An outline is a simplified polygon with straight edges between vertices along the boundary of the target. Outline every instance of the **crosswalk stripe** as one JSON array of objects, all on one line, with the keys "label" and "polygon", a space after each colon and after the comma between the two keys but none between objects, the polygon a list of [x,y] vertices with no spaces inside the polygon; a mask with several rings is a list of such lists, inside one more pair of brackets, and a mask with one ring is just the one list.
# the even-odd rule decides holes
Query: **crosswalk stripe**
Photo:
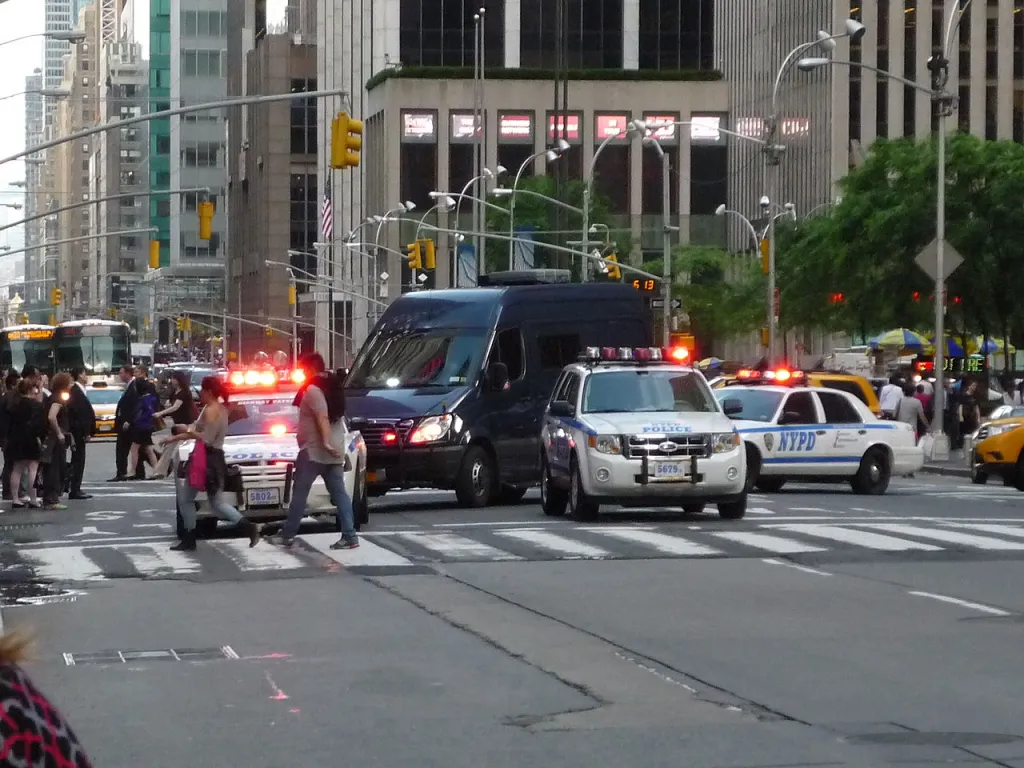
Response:
[{"label": "crosswalk stripe", "polygon": [[250,548],[248,539],[237,539],[233,540],[221,540],[209,542],[213,547],[227,556],[242,570],[289,570],[311,566],[290,552],[278,548],[266,542],[262,542]]},{"label": "crosswalk stripe", "polygon": [[828,551],[824,548],[819,547],[789,539],[768,534],[752,532],[714,532],[713,536],[744,545],[772,552],[778,554],[795,554]]},{"label": "crosswalk stripe", "polygon": [[783,524],[777,528],[815,537],[822,538],[872,549],[887,551],[905,551],[909,550],[930,551],[942,551],[940,547],[860,530],[843,528],[835,526],[808,524]]},{"label": "crosswalk stripe", "polygon": [[719,550],[678,537],[652,531],[609,528],[601,532],[603,535],[646,546],[666,554],[689,557],[698,556],[711,556],[723,554]]},{"label": "crosswalk stripe", "polygon": [[394,567],[415,565],[411,560],[388,549],[376,544],[364,537],[360,538],[360,547],[353,550],[332,550],[329,546],[338,540],[338,534],[334,533],[301,534],[296,539],[307,544],[317,551],[345,567],[372,566]]},{"label": "crosswalk stripe", "polygon": [[127,558],[138,573],[145,575],[157,575],[173,573],[191,573],[201,571],[201,566],[198,561],[181,552],[170,550],[168,545],[164,544],[164,549],[159,549],[155,546],[139,545],[124,545],[110,548],[121,553]]},{"label": "crosswalk stripe", "polygon": [[611,553],[601,548],[544,530],[529,530],[516,529],[512,530],[500,530],[493,532],[497,535],[514,539],[544,549],[565,554],[568,559],[574,558],[583,559],[598,559],[610,557]]},{"label": "crosswalk stripe", "polygon": [[951,528],[964,529],[1009,536],[1013,537],[1024,538],[1024,528],[1011,525],[972,523],[948,523],[944,522],[943,524]]},{"label": "crosswalk stripe", "polygon": [[957,544],[992,551],[1000,550],[1005,551],[1017,551],[1024,550],[1024,542],[1008,541],[953,531],[918,527],[899,524],[871,524],[863,523],[858,526],[900,534],[935,540],[951,544]]},{"label": "crosswalk stripe", "polygon": [[761,507],[748,507],[747,512],[748,514],[765,515],[772,515],[777,514],[772,510],[767,508]]},{"label": "crosswalk stripe", "polygon": [[26,557],[31,561],[36,574],[40,578],[48,580],[72,582],[101,580],[105,578],[100,568],[86,554],[84,549],[80,547],[57,547],[53,548],[36,550]]},{"label": "crosswalk stripe", "polygon": [[454,559],[516,560],[522,560],[523,558],[466,537],[449,533],[413,533],[403,535],[399,537],[418,546]]}]

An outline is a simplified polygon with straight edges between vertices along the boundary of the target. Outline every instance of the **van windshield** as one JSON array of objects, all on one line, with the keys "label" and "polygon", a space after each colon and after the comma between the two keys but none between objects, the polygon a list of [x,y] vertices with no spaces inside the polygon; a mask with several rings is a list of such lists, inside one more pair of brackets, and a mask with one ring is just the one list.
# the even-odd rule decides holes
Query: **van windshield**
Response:
[{"label": "van windshield", "polygon": [[475,382],[479,371],[489,331],[484,329],[430,329],[426,330],[405,330],[379,334],[372,338],[356,360],[346,379],[346,388],[384,389],[463,386]]}]

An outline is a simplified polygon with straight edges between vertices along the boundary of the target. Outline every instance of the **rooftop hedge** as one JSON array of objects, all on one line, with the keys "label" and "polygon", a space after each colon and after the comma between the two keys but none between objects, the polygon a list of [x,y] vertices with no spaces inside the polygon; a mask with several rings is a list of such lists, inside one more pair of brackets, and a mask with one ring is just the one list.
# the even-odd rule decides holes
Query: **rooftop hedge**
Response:
[{"label": "rooftop hedge", "polygon": [[[583,81],[675,82],[716,82],[723,80],[723,74],[716,70],[649,70],[605,69],[572,69],[567,72],[568,80]],[[474,67],[415,66],[403,66],[383,69],[366,81],[365,89],[370,90],[390,79],[471,80],[474,76]],[[487,68],[483,74],[486,80],[525,80],[552,81],[557,77],[554,69],[520,68]]]}]

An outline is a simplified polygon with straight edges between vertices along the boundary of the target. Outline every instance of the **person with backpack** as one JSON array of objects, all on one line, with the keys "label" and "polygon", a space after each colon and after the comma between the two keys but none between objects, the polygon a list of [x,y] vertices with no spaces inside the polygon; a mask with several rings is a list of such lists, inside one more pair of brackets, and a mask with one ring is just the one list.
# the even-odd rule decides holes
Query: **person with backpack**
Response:
[{"label": "person with backpack", "polygon": [[127,477],[133,477],[145,473],[139,465],[140,453],[149,465],[155,469],[158,460],[153,443],[153,433],[158,426],[156,416],[160,403],[155,386],[147,379],[137,377],[135,385],[138,398],[133,418],[129,425],[130,445],[127,468]]},{"label": "person with backpack", "polygon": [[299,367],[305,375],[306,384],[299,390],[294,402],[299,409],[299,422],[296,436],[299,450],[294,465],[292,497],[286,522],[279,534],[270,538],[271,543],[291,548],[305,514],[310,490],[316,477],[322,477],[336,507],[338,528],[342,536],[330,548],[349,550],[358,548],[360,544],[355,528],[353,503],[346,490],[344,478],[345,450],[348,434],[345,413],[344,383],[341,376],[327,372],[323,357],[317,353],[309,353],[300,360]]}]

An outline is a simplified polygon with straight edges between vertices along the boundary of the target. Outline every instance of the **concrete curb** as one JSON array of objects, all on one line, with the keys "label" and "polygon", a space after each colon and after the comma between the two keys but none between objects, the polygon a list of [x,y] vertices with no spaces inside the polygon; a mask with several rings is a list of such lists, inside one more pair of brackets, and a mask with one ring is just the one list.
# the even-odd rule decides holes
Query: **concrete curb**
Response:
[{"label": "concrete curb", "polygon": [[949,466],[930,464],[926,463],[920,471],[924,473],[966,478],[970,478],[970,471],[967,467],[961,466]]}]

